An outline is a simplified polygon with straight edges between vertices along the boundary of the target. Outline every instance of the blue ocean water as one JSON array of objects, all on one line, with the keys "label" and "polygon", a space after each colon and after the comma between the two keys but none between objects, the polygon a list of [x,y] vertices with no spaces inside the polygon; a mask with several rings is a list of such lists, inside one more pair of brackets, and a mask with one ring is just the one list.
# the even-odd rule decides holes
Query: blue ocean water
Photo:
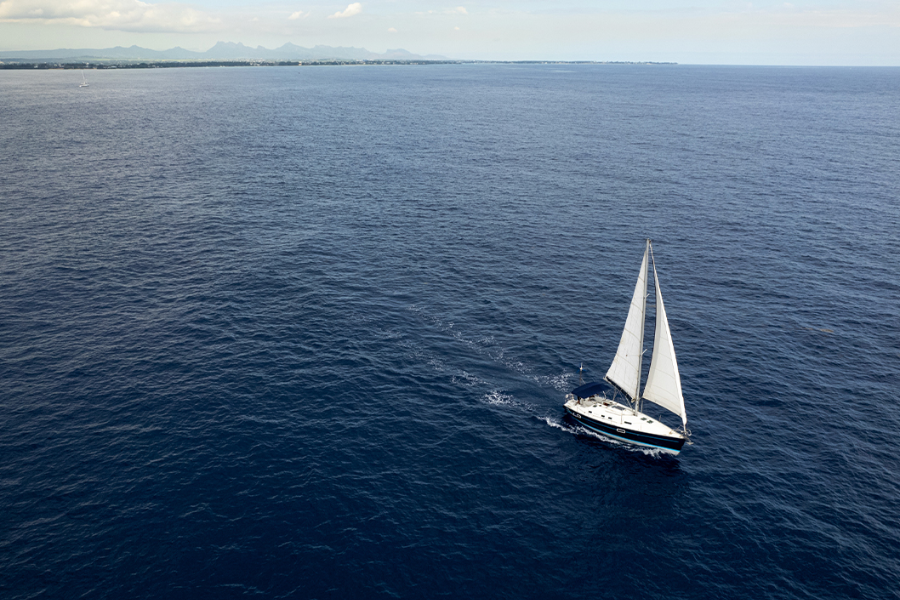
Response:
[{"label": "blue ocean water", "polygon": [[[0,73],[0,597],[25,598],[898,598],[900,587],[900,258],[900,69],[557,65],[443,65],[412,67],[315,67],[88,71],[86,89],[76,71]],[[602,378],[615,352],[647,236],[652,238],[695,442],[677,458],[601,440],[566,420],[562,404],[584,362],[587,380]]]}]

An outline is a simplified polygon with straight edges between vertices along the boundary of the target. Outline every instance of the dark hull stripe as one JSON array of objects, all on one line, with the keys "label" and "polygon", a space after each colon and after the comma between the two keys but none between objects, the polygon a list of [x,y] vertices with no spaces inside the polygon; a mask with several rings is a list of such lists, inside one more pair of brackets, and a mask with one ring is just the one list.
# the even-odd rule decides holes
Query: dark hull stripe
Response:
[{"label": "dark hull stripe", "polygon": [[567,412],[579,423],[599,433],[619,440],[662,449],[679,452],[683,446],[685,441],[684,439],[674,438],[641,433],[619,427],[613,426],[591,419],[566,408]]}]

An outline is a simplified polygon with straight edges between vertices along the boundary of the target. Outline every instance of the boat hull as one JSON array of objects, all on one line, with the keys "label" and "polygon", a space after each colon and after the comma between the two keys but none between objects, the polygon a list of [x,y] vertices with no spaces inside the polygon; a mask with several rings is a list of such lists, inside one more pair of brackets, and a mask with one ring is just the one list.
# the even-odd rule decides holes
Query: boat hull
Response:
[{"label": "boat hull", "polygon": [[650,434],[629,429],[620,424],[614,424],[604,423],[577,412],[566,406],[566,411],[574,420],[593,431],[616,440],[643,446],[661,449],[669,453],[679,454],[685,442],[685,437],[673,437]]}]

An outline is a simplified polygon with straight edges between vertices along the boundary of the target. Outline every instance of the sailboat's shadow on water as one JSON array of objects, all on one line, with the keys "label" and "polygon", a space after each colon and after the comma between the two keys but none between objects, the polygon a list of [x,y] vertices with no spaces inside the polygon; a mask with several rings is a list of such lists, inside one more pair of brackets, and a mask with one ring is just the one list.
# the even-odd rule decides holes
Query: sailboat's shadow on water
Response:
[{"label": "sailboat's shadow on water", "polygon": [[581,447],[583,480],[589,487],[599,514],[629,520],[636,519],[656,523],[667,520],[673,516],[680,499],[690,492],[690,475],[683,469],[678,457],[654,449],[644,449],[625,443],[603,440],[590,434],[579,434],[576,439]]},{"label": "sailboat's shadow on water", "polygon": [[[643,450],[629,444],[603,441],[589,434],[578,433],[576,437],[577,454],[576,481],[580,535],[571,542],[575,548],[570,566],[572,573],[594,573],[594,580],[574,578],[573,595],[587,597],[595,594],[597,580],[604,581],[605,586],[615,586],[620,580],[624,568],[628,577],[644,582],[653,580],[659,570],[659,548],[690,542],[679,524],[691,493],[691,478],[676,457]],[[619,597],[614,593],[609,597]]]}]

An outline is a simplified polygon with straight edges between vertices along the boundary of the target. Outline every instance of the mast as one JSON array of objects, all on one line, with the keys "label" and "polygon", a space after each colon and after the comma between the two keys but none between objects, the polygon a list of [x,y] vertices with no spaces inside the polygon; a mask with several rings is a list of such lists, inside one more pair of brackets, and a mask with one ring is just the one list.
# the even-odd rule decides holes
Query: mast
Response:
[{"label": "mast", "polygon": [[641,398],[640,385],[642,377],[643,349],[643,341],[645,330],[646,306],[648,280],[648,254],[652,254],[651,240],[647,237],[645,249],[645,254],[642,267],[644,275],[643,280],[643,288],[641,294],[640,331],[640,343],[638,355],[638,369],[636,393],[634,397],[634,408],[639,410],[638,406]]}]

